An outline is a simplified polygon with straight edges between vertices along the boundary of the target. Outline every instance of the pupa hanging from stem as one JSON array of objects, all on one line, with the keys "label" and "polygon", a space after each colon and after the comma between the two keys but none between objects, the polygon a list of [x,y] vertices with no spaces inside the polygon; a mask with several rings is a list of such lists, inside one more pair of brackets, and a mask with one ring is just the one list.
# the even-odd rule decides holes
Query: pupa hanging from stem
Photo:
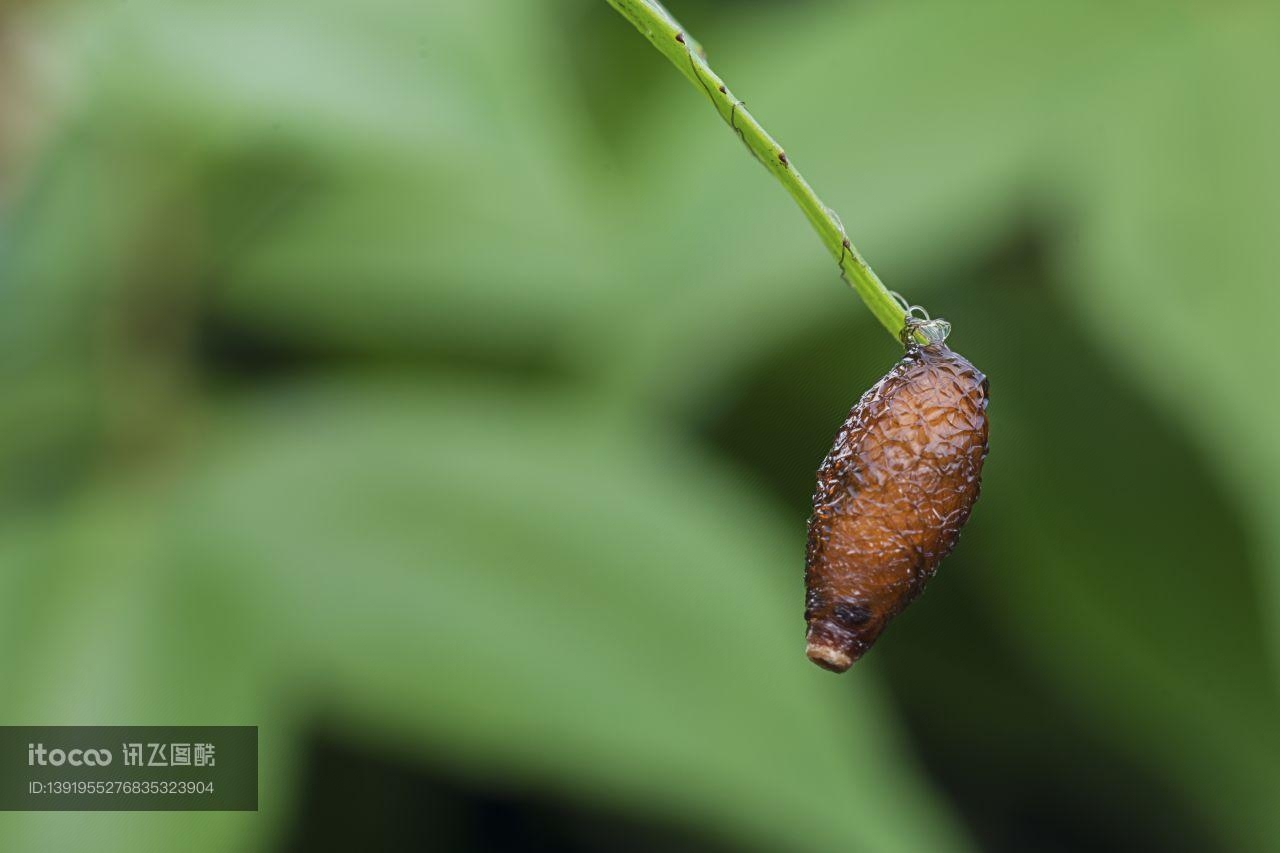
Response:
[{"label": "pupa hanging from stem", "polygon": [[[988,450],[988,379],[969,362],[946,346],[946,321],[917,319],[912,316],[903,331],[906,354],[853,408],[819,470],[808,539],[806,573],[807,656],[829,671],[844,672],[870,648],[891,620],[919,595],[943,558],[951,552],[979,494],[981,470]],[[928,343],[915,340],[920,331]]]},{"label": "pupa hanging from stem", "polygon": [[808,657],[828,669],[844,672],[874,643],[888,622],[917,596],[942,559],[952,549],[978,495],[979,479],[987,447],[987,379],[967,361],[946,347],[947,323],[914,316],[919,309],[889,291],[854,247],[836,213],[822,202],[791,159],[708,64],[705,52],[658,0],[607,0],[698,88],[756,159],[790,194],[834,257],[843,277],[882,325],[906,344],[907,354],[854,408],[820,469],[810,525],[806,565]]}]

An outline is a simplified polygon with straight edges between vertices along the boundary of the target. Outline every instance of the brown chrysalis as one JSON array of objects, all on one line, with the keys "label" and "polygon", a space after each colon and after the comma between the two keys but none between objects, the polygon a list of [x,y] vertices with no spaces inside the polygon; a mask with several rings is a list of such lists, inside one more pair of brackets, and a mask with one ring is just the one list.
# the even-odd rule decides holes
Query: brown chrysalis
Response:
[{"label": "brown chrysalis", "polygon": [[854,406],[818,472],[813,513],[809,525],[806,570],[807,655],[816,665],[843,673],[871,647],[890,621],[917,597],[942,560],[953,548],[979,494],[980,476],[988,445],[988,382],[983,374],[939,340],[921,346],[908,338],[907,354]]}]

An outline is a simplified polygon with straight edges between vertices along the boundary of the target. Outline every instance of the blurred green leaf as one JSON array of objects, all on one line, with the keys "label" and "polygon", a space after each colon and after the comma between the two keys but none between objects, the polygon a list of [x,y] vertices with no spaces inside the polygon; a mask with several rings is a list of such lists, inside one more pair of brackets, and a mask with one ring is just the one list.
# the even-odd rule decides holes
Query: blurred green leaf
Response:
[{"label": "blurred green leaf", "polygon": [[292,724],[265,691],[266,681],[240,609],[226,607],[226,590],[195,588],[176,560],[157,521],[160,494],[145,488],[110,488],[89,496],[57,517],[6,525],[0,537],[0,607],[4,642],[0,647],[0,676],[7,688],[0,697],[0,717],[6,725],[192,725],[255,724],[263,727],[260,754],[263,813],[0,812],[0,835],[7,849],[124,851],[181,849],[200,853],[261,847],[287,816],[287,781],[292,774]]},{"label": "blurred green leaf", "polygon": [[1280,76],[1280,57],[1273,48],[1280,31],[1280,16],[1268,7],[1217,8],[1197,18],[1197,27],[1169,49],[1162,62],[1102,98],[1099,110],[1113,107],[1112,97],[1139,107],[1120,115],[1106,136],[1073,152],[1071,176],[1091,169],[1096,176],[1074,199],[1082,212],[1077,251],[1063,260],[1074,282],[1074,305],[1114,356],[1117,365],[1162,401],[1169,416],[1193,428],[1203,450],[1222,462],[1266,565],[1265,589],[1270,601],[1274,661],[1280,663],[1280,495],[1280,458],[1275,439],[1280,410],[1274,391],[1278,360],[1269,331],[1280,306],[1274,275],[1280,259],[1274,224],[1280,219],[1280,171],[1273,155],[1280,142],[1280,109],[1271,93]]},{"label": "blurred green leaf", "polygon": [[539,401],[514,394],[465,394],[366,381],[279,389],[242,407],[222,449],[209,457],[176,511],[174,529],[215,585],[237,589],[301,680],[296,689],[313,694],[320,707],[364,723],[369,739],[407,738],[460,772],[488,774],[625,809],[642,808],[760,849],[828,850],[848,845],[879,850],[956,849],[957,831],[913,778],[872,681],[841,682],[796,661],[801,649],[799,576],[778,569],[791,563],[801,532],[780,530],[768,509],[745,499],[731,478],[662,438],[660,429],[610,427],[577,400]]},{"label": "blurred green leaf", "polygon": [[[552,75],[526,72],[549,59],[542,51],[555,20],[540,5],[424,4],[377,0],[354,13],[344,4],[142,2],[55,17],[54,40],[88,97],[70,109],[62,134],[63,157],[79,171],[75,196],[65,198],[57,188],[71,179],[65,167],[37,176],[1,244],[13,247],[0,277],[40,287],[51,301],[69,298],[40,266],[61,257],[93,263],[99,274],[74,278],[115,295],[137,269],[119,269],[107,253],[141,253],[156,247],[151,230],[171,225],[173,195],[158,199],[146,192],[151,186],[186,193],[180,215],[198,239],[189,249],[201,272],[200,287],[235,321],[295,340],[361,350],[476,345],[464,326],[490,325],[488,344],[552,346],[570,327],[598,314],[609,222],[596,215],[596,192],[581,179],[596,172],[583,147],[583,122]],[[121,216],[121,204],[140,213]]]}]

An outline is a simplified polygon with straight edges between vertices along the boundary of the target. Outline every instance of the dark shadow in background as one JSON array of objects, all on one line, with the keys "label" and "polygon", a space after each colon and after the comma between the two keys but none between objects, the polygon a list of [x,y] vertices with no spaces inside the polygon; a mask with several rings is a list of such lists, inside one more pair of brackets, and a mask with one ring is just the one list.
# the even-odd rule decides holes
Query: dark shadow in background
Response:
[{"label": "dark shadow in background", "polygon": [[362,751],[318,732],[311,742],[309,767],[302,799],[302,815],[284,849],[290,853],[347,853],[352,850],[415,853],[443,851],[508,851],[520,853],[732,853],[732,849],[671,827],[526,793],[479,787],[442,771]]}]

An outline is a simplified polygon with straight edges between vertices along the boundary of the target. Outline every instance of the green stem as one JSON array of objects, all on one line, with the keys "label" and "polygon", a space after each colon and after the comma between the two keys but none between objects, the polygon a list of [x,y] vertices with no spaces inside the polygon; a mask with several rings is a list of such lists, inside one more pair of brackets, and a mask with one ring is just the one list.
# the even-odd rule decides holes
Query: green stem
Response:
[{"label": "green stem", "polygon": [[764,129],[707,63],[700,45],[687,34],[676,20],[657,0],[607,0],[611,5],[626,18],[704,94],[764,167],[779,181],[799,206],[841,269],[842,276],[851,286],[881,324],[898,340],[905,324],[907,313],[853,246],[836,214],[822,202],[779,145]]}]

